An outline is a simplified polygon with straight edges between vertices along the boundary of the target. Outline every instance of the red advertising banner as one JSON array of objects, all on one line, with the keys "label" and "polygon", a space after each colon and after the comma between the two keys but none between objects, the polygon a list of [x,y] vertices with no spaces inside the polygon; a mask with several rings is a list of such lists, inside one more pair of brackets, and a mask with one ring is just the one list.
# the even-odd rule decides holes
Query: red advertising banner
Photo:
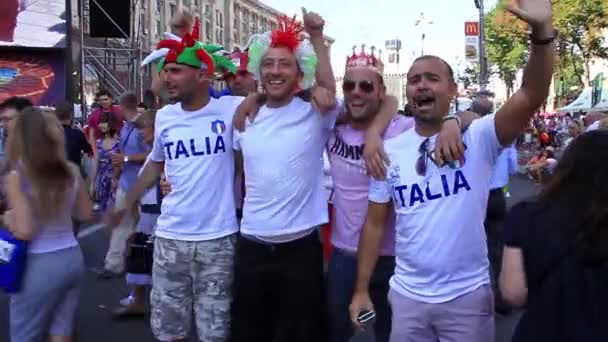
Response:
[{"label": "red advertising banner", "polygon": [[479,36],[480,31],[479,26],[479,22],[465,22],[465,36]]}]

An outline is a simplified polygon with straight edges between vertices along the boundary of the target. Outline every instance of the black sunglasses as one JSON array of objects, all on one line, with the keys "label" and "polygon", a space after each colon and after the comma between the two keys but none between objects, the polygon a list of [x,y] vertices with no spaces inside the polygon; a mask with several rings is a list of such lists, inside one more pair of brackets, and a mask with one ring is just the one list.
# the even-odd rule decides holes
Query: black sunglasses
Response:
[{"label": "black sunglasses", "polygon": [[[442,167],[447,165],[450,169],[457,169],[461,167],[463,160],[455,162],[456,161],[439,163],[436,158],[434,149],[430,152],[428,147],[430,139],[428,138],[423,141],[419,147],[419,151],[420,155],[417,160],[415,165],[416,171],[419,176],[425,176],[427,171],[429,158],[437,167]],[[467,149],[466,143],[464,144],[465,152]]]},{"label": "black sunglasses", "polygon": [[363,92],[368,94],[374,91],[374,85],[372,82],[365,80],[357,82],[350,80],[344,80],[343,83],[342,87],[344,92],[351,92],[358,86]]},{"label": "black sunglasses", "polygon": [[427,171],[427,161],[429,157],[428,147],[430,139],[426,138],[421,144],[419,147],[418,152],[419,150],[420,155],[417,160],[415,165],[416,171],[419,176],[425,176]]}]

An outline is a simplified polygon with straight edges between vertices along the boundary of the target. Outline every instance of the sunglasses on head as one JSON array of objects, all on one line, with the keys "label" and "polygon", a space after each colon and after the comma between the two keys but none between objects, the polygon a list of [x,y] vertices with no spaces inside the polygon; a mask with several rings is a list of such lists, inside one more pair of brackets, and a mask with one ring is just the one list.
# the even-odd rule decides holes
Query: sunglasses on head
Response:
[{"label": "sunglasses on head", "polygon": [[[429,137],[423,141],[419,147],[419,151],[420,155],[416,162],[416,171],[419,176],[425,176],[427,171],[428,165],[428,160],[431,160],[438,167],[442,167],[447,165],[450,169],[456,169],[460,167],[461,163],[457,161],[448,162],[444,162],[440,163],[436,158],[434,149],[429,151],[429,146],[430,142]],[[467,146],[465,143],[464,146],[465,151],[467,150]]]},{"label": "sunglasses on head", "polygon": [[343,81],[343,85],[342,87],[344,92],[350,92],[354,91],[357,86],[358,86],[361,91],[368,94],[374,91],[374,85],[372,82],[365,80],[357,82],[350,80],[345,80]]}]

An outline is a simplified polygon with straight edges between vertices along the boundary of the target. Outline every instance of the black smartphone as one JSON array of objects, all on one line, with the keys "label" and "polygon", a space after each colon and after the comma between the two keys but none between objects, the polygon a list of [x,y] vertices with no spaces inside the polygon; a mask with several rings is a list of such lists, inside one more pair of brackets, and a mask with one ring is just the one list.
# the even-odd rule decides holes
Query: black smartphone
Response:
[{"label": "black smartphone", "polygon": [[360,312],[357,318],[358,322],[363,325],[367,325],[372,323],[374,320],[376,316],[376,315],[374,311],[366,310]]}]

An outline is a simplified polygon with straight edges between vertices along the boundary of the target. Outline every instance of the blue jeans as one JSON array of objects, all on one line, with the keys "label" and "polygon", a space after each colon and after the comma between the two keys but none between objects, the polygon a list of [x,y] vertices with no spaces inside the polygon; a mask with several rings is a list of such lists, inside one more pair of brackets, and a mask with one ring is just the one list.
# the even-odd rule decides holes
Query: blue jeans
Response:
[{"label": "blue jeans", "polygon": [[[357,271],[357,259],[356,255],[334,248],[330,261],[327,277],[328,300],[330,319],[330,342],[348,342],[354,333],[353,325],[349,316],[349,308],[354,290]],[[391,310],[388,299],[389,285],[389,279],[393,275],[395,267],[395,256],[380,256],[370,282],[370,296],[375,308],[376,316],[374,327],[376,342],[389,342],[391,328]]]}]

